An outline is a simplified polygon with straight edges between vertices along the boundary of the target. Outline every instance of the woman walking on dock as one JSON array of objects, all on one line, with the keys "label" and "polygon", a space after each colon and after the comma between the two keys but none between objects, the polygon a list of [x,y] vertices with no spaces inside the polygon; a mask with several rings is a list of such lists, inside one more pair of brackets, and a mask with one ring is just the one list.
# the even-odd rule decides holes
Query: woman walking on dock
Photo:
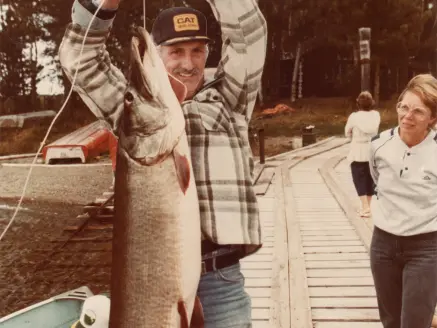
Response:
[{"label": "woman walking on dock", "polygon": [[345,129],[345,136],[351,139],[350,149],[347,158],[350,164],[354,185],[361,202],[361,206],[359,213],[361,217],[370,217],[370,205],[372,196],[374,192],[373,182],[369,168],[369,151],[371,138],[377,135],[380,122],[380,115],[378,111],[373,110],[374,102],[372,96],[368,91],[360,93],[356,101],[358,109],[349,116]]}]

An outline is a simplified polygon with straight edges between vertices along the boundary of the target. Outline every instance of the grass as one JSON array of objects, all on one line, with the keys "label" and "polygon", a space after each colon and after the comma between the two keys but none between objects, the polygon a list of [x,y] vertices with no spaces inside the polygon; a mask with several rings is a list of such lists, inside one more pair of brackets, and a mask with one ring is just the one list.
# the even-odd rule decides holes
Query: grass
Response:
[{"label": "grass", "polygon": [[[257,109],[253,116],[250,126],[253,131],[257,131],[262,128],[265,130],[265,144],[266,156],[271,156],[286,151],[292,150],[291,138],[301,136],[301,129],[308,125],[315,125],[314,131],[317,135],[318,139],[321,139],[332,136],[344,136],[344,128],[348,117],[354,110],[354,103],[345,98],[308,98],[296,101],[292,104],[287,100],[284,99],[276,103],[282,103],[287,105],[296,111],[282,114],[269,118],[262,118],[260,114],[261,110]],[[378,109],[381,114],[380,132],[397,124],[397,115],[394,109],[395,105],[395,100],[382,101]],[[252,147],[255,156],[259,156],[258,145],[254,143]]]},{"label": "grass", "polygon": [[[284,99],[255,110],[250,125],[253,132],[263,127],[265,131],[265,144],[266,156],[272,156],[292,149],[291,139],[301,135],[301,128],[310,124],[315,126],[315,132],[320,139],[332,136],[343,136],[347,118],[354,109],[354,103],[346,98],[308,98],[299,100],[292,104],[288,100]],[[4,155],[36,152],[48,128],[48,123],[36,126],[26,127],[22,129],[0,129],[0,155]],[[59,118],[50,134],[46,145],[69,133],[94,121],[94,117],[87,109],[75,110],[75,119],[64,115]],[[397,117],[394,108],[396,100],[389,100],[380,103],[379,110],[381,114],[381,120],[380,131],[384,130],[397,124]],[[261,118],[260,113],[262,109],[275,106],[280,103],[286,104],[295,110],[295,112],[278,115],[271,118]],[[252,146],[255,157],[259,155],[258,149],[259,145],[255,142]]]}]

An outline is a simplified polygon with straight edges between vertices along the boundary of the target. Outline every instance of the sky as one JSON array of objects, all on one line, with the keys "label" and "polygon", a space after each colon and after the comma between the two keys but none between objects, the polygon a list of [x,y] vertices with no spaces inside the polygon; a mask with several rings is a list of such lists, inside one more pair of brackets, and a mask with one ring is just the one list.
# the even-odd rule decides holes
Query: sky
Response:
[{"label": "sky", "polygon": [[[41,55],[43,53],[44,49],[48,47],[49,43],[39,41],[37,44],[38,55],[37,60],[38,64],[44,67],[39,73],[39,77],[44,76],[46,77],[37,84],[37,93],[43,95],[59,94],[64,92],[64,88],[62,86],[56,78],[56,68],[54,63],[50,64],[54,58],[50,57]],[[0,23],[3,18],[1,14],[2,12],[6,12],[8,6],[0,4],[1,8],[0,13]],[[24,55],[29,59],[30,54],[29,47],[23,51]],[[0,30],[1,33],[1,27]]]},{"label": "sky", "polygon": [[[39,73],[39,76],[43,76],[48,75],[47,77],[40,81],[37,85],[37,93],[43,95],[47,95],[63,93],[64,89],[59,82],[54,78],[56,75],[56,68],[54,63],[50,64],[52,58],[47,56],[43,56],[39,55],[37,58],[37,62],[44,67]],[[38,54],[41,54],[48,45],[43,41],[37,43]],[[29,56],[29,52],[25,55]]]}]

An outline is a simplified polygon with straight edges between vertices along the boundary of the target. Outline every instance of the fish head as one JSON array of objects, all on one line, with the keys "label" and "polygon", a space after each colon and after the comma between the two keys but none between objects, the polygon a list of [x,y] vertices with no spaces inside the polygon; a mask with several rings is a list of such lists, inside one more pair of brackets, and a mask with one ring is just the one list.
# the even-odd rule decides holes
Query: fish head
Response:
[{"label": "fish head", "polygon": [[148,32],[143,27],[134,27],[131,41],[130,52],[130,62],[128,74],[128,87],[125,94],[124,109],[120,126],[120,145],[128,154],[132,158],[142,164],[149,165],[158,163],[169,155],[178,142],[185,130],[185,123],[180,103],[185,99],[187,92],[185,85],[166,71],[164,64],[152,39]]}]

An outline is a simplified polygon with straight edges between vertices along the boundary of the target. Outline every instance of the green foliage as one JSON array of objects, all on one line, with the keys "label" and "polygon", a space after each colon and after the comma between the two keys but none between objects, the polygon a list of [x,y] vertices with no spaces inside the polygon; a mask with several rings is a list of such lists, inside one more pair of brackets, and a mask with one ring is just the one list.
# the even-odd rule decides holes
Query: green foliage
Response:
[{"label": "green foliage", "polygon": [[[371,51],[373,59],[393,70],[400,70],[405,80],[412,61],[417,61],[423,67],[435,67],[435,28],[433,31],[435,13],[427,7],[427,0],[259,0],[259,5],[267,20],[269,37],[268,54],[263,81],[264,95],[273,99],[277,98],[282,76],[278,65],[285,53],[290,59],[295,56],[298,43],[302,48],[302,56],[313,58],[319,56],[319,63],[326,66],[320,71],[333,71],[332,76],[339,75],[338,79],[330,82],[337,89],[347,88],[355,80],[356,70],[350,63],[354,63],[354,52],[358,45],[358,27],[372,27]],[[56,68],[51,73],[53,79],[65,82],[57,57],[57,52],[66,27],[71,19],[72,0],[43,0],[21,1],[19,6],[12,0],[3,0],[0,13],[3,17],[0,21],[0,98],[35,94],[36,83],[43,77],[40,73],[42,68],[36,65],[35,57],[24,56],[24,49],[28,51],[37,41],[46,41],[50,45],[44,54],[52,58]],[[131,24],[143,25],[143,2],[138,0],[122,0],[107,46],[113,63],[122,69],[126,68]],[[212,14],[208,4],[205,0],[147,0],[147,30],[151,29],[155,17],[161,10],[173,6],[191,6],[205,13],[209,22],[209,33],[213,41],[208,66],[216,65],[220,57],[221,46],[220,29]],[[321,49],[329,49],[330,53],[326,55]],[[388,81],[381,81],[382,89]],[[345,60],[350,62],[344,65]]]}]

